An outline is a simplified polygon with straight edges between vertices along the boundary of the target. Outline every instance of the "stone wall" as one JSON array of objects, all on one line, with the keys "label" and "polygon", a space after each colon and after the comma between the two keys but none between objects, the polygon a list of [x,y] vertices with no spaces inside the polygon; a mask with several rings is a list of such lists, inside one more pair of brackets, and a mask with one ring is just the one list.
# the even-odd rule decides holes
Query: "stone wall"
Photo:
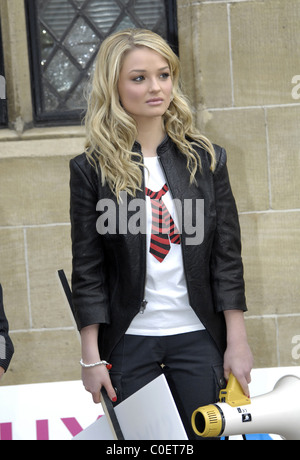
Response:
[{"label": "stone wall", "polygon": [[[300,16],[300,0],[268,0],[212,1],[178,0],[179,38],[184,84],[193,105],[198,126],[214,142],[226,147],[231,180],[240,214],[248,305],[247,324],[250,342],[254,352],[256,367],[299,365],[300,319],[299,249],[300,243],[300,196],[299,192],[300,168],[300,92],[292,82],[293,77],[300,74],[299,58],[300,38],[298,27]],[[14,358],[2,385],[80,379],[80,347],[69,308],[57,277],[57,270],[63,268],[70,278],[71,259],[69,213],[69,159],[82,151],[83,131],[81,127],[51,128],[30,128],[31,110],[28,86],[29,76],[25,24],[21,0],[1,0],[2,31],[6,45],[6,66],[11,130],[0,130],[0,281],[4,290],[5,307],[16,349]]]},{"label": "stone wall", "polygon": [[[56,129],[52,139],[48,129],[38,130],[40,138],[26,139],[25,133],[22,140],[10,140],[0,142],[0,194],[1,198],[0,211],[0,278],[4,293],[4,305],[10,324],[11,336],[15,346],[15,354],[8,372],[2,384],[15,384],[76,379],[80,378],[79,360],[80,352],[78,337],[75,331],[72,317],[56,271],[63,268],[70,280],[71,269],[71,250],[69,212],[69,159],[83,150],[83,140],[77,127],[73,138],[69,127],[66,132]],[[32,130],[31,137],[35,137]]]},{"label": "stone wall", "polygon": [[179,3],[180,42],[181,58],[186,88],[193,103],[198,126],[212,141],[225,147],[227,151],[230,176],[240,215],[248,306],[247,327],[257,367],[300,365],[299,345],[300,341],[300,195],[299,191],[300,171],[300,37],[299,32],[300,0],[271,0],[191,1],[183,0]]}]

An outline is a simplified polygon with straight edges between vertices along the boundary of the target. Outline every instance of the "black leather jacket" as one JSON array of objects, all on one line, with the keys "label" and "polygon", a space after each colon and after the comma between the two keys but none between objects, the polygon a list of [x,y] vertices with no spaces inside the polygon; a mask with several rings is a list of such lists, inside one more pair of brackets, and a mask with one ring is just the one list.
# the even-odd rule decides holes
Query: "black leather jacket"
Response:
[{"label": "black leather jacket", "polygon": [[[109,199],[114,201],[117,210],[116,217],[119,222],[119,207],[116,199],[107,185],[102,185],[101,178],[87,160],[86,155],[82,154],[70,161],[70,170],[71,206],[70,210],[73,259],[72,283],[73,303],[78,330],[94,323],[100,324],[99,347],[101,358],[108,360],[113,349],[126,331],[133,318],[143,307],[146,270],[146,235],[142,233],[134,234],[129,232],[120,234],[118,224],[116,233],[100,235],[97,231],[96,224],[99,214],[96,207],[99,200]],[[173,198],[179,199],[182,204],[185,199],[204,199],[204,236],[202,244],[187,244],[187,235],[183,221],[181,240],[182,254],[190,304],[216,343],[222,354],[226,349],[226,329],[223,311],[235,309],[246,311],[239,225],[237,211],[228,176],[225,150],[215,145],[218,166],[213,174],[210,170],[209,155],[202,149],[198,149],[202,163],[202,172],[196,175],[197,185],[190,185],[190,176],[186,166],[185,156],[180,153],[170,138],[166,137],[157,150],[167,183]],[[136,197],[145,200],[145,191],[138,191]],[[140,145],[136,142],[132,151],[139,151]],[[128,211],[128,220],[137,211]],[[132,199],[128,195],[128,206]]]},{"label": "black leather jacket", "polygon": [[7,319],[5,313],[3,303],[3,297],[2,288],[0,284],[0,367],[7,371],[11,360],[14,353],[14,347],[12,341],[9,336],[9,327]]}]

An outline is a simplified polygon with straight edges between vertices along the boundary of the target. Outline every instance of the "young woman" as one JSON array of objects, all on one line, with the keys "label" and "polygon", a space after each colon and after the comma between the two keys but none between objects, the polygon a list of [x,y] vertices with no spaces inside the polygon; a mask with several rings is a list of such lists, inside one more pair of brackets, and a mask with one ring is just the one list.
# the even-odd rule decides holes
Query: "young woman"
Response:
[{"label": "young woman", "polygon": [[[87,140],[85,153],[71,161],[71,213],[73,260],[72,286],[75,315],[82,342],[82,378],[86,390],[92,393],[94,402],[100,402],[100,390],[103,385],[112,401],[119,403],[163,372],[166,376],[189,437],[193,437],[190,420],[192,412],[199,406],[216,401],[220,390],[232,371],[247,395],[253,358],[247,342],[244,319],[246,309],[238,216],[228,177],[225,150],[214,146],[193,127],[191,111],[180,89],[179,61],[166,42],[159,36],[147,30],[133,29],[119,32],[107,38],[99,49],[86,119]],[[105,362],[113,364],[108,372]]]}]

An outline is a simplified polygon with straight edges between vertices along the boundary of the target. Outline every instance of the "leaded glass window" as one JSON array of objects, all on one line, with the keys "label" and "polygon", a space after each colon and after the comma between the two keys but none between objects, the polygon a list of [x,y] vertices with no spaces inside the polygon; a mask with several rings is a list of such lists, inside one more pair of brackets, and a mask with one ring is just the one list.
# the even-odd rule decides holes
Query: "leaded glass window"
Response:
[{"label": "leaded glass window", "polygon": [[175,50],[177,46],[176,1],[172,0],[26,0],[33,85],[34,108],[36,122],[57,123],[62,124],[79,122],[86,108],[85,89],[92,71],[97,52],[102,41],[113,32],[130,27],[139,27],[151,29],[166,38]]}]

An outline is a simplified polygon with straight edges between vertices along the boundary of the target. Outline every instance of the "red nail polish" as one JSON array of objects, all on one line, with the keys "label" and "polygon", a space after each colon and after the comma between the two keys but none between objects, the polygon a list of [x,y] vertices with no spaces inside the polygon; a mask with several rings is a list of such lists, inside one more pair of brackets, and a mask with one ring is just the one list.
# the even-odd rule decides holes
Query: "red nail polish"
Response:
[{"label": "red nail polish", "polygon": [[117,401],[117,397],[113,397],[112,400],[112,402],[116,402]]}]

